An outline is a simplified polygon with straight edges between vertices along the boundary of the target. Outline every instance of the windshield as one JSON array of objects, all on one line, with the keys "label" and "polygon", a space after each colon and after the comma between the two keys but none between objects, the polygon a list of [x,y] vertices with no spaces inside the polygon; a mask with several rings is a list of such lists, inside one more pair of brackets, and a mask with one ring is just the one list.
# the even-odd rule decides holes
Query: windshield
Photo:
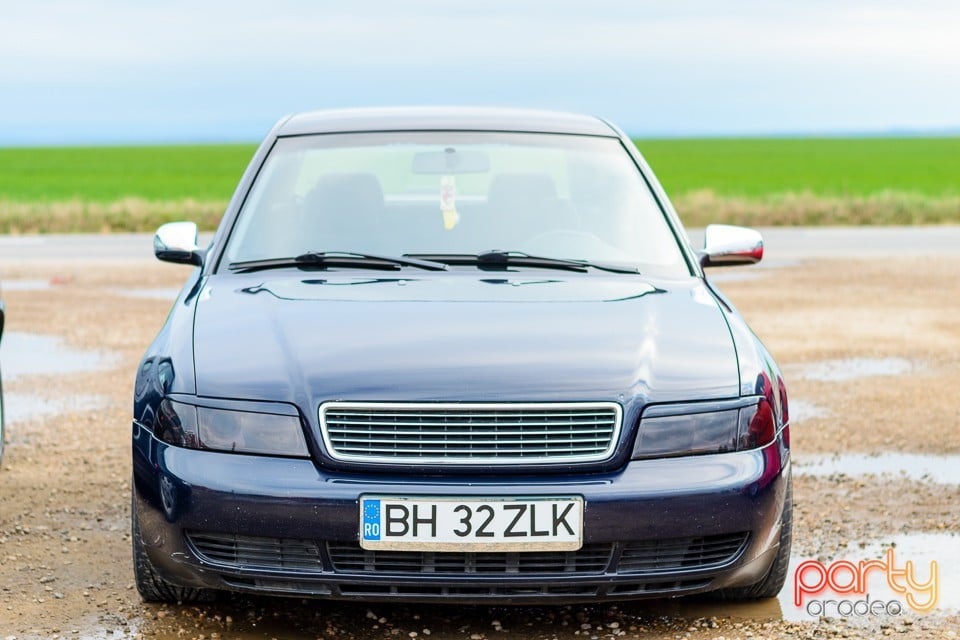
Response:
[{"label": "windshield", "polygon": [[322,135],[280,138],[271,151],[244,204],[226,247],[226,263],[297,256],[309,252],[351,252],[399,256],[409,254],[478,254],[493,250],[522,252],[545,257],[631,265],[646,273],[689,276],[689,271],[662,212],[633,161],[618,139],[568,135],[484,132],[407,132]]}]

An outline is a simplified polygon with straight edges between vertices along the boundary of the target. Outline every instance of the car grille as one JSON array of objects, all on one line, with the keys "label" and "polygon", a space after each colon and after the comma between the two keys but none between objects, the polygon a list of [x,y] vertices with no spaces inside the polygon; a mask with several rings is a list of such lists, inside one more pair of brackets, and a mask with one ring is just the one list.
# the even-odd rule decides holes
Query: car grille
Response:
[{"label": "car grille", "polygon": [[463,574],[596,574],[604,572],[608,566],[613,548],[612,544],[586,545],[578,551],[560,552],[488,552],[466,553],[461,552],[445,553],[364,550],[354,543],[328,543],[328,550],[334,571],[345,573],[380,573]]},{"label": "car grille", "polygon": [[[364,550],[355,542],[336,542],[256,537],[204,532],[187,532],[187,539],[193,550],[205,561],[235,570],[261,570],[280,571],[289,575],[301,575],[331,571],[338,574],[469,577],[517,577],[527,575],[588,576],[609,573],[625,575],[653,575],[678,571],[707,570],[723,567],[737,559],[746,545],[749,534],[743,533],[639,542],[590,544],[576,551],[521,552],[442,552]],[[326,565],[320,551],[325,548],[328,561]]]},{"label": "car grille", "polygon": [[283,539],[243,536],[218,533],[207,533],[189,532],[187,539],[196,552],[207,561],[237,568],[284,570],[292,572],[319,572],[324,569],[317,542],[306,540]]},{"label": "car grille", "polygon": [[478,601],[496,598],[509,598],[512,603],[525,600],[536,602],[558,601],[564,598],[581,600],[602,597],[621,599],[632,596],[667,595],[705,588],[710,584],[710,579],[701,580],[659,581],[625,584],[590,584],[558,585],[552,584],[505,586],[417,585],[369,585],[343,584],[339,586],[340,595],[344,597],[367,599],[371,598],[386,599],[392,598],[434,600],[445,598],[467,599]]},{"label": "car grille", "polygon": [[237,590],[305,597],[331,597],[358,600],[365,602],[394,600],[430,602],[466,602],[475,604],[484,602],[535,603],[579,602],[588,599],[622,600],[626,598],[671,596],[705,590],[711,584],[712,578],[681,580],[656,580],[633,583],[610,583],[604,578],[592,583],[580,584],[487,585],[437,584],[429,583],[414,585],[400,584],[392,585],[325,582],[320,580],[294,581],[260,577],[254,578],[224,577],[224,583]]},{"label": "car grille", "polygon": [[684,569],[697,569],[721,566],[736,558],[744,546],[748,537],[746,533],[735,534],[626,543],[622,551],[618,569],[618,573],[651,573]]},{"label": "car grille", "polygon": [[329,402],[321,405],[319,414],[322,436],[331,457],[346,461],[405,464],[539,464],[601,461],[612,455],[620,431],[622,410],[616,403],[471,404],[436,403],[408,404]]}]

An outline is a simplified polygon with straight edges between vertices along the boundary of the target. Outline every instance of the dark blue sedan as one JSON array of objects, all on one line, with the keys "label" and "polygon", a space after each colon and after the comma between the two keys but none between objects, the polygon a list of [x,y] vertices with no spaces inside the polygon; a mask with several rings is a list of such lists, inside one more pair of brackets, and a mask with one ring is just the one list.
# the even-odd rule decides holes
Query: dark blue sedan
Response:
[{"label": "dark blue sedan", "polygon": [[330,111],[286,117],[269,133],[244,174],[210,247],[197,247],[196,226],[185,221],[162,226],[154,239],[157,258],[196,267],[137,371],[134,399],[132,537],[137,588],[148,602],[208,599],[219,590],[344,599],[518,603],[632,599],[714,592],[726,598],[762,598],[777,595],[786,577],[791,539],[791,490],[787,399],[776,363],[726,298],[704,278],[703,267],[757,262],[763,243],[754,230],[718,225],[707,227],[703,251],[693,251],[666,194],[628,137],[599,118],[547,112],[450,108]]}]

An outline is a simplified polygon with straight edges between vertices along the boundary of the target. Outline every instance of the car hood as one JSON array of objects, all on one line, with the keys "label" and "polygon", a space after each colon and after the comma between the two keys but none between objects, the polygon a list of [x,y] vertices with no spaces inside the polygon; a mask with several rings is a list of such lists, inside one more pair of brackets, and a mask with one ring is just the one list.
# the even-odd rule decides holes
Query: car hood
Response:
[{"label": "car hood", "polygon": [[540,277],[500,272],[492,274],[472,270],[409,278],[357,277],[325,271],[318,278],[283,272],[212,276],[197,296],[194,332],[196,388],[200,396],[295,402],[305,410],[327,400],[488,401],[665,401],[737,397],[739,388],[738,362],[728,326],[714,297],[699,279],[649,280],[639,276],[584,274]]}]

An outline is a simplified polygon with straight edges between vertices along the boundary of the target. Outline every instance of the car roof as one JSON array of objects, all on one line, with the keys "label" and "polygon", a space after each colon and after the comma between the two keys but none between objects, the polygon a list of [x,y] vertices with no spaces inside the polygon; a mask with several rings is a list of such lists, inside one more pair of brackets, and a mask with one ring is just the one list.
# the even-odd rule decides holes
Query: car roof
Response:
[{"label": "car roof", "polygon": [[579,114],[540,110],[479,107],[392,107],[325,110],[300,113],[290,116],[278,126],[276,133],[280,136],[350,132],[389,131],[476,130],[481,131],[505,131],[572,134],[616,137],[619,133],[600,118]]}]

